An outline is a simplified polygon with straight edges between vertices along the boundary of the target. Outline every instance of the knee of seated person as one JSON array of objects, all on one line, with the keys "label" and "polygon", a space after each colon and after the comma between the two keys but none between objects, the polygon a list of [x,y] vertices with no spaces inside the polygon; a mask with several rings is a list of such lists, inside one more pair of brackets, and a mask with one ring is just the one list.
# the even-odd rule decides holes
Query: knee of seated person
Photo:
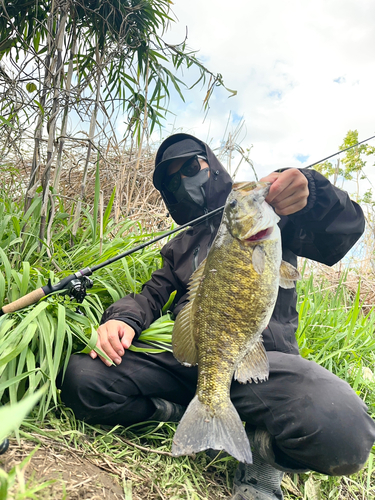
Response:
[{"label": "knee of seated person", "polygon": [[[308,423],[299,420],[301,426],[298,430],[296,423],[285,429],[287,435],[279,435],[276,440],[276,457],[279,463],[288,465],[288,458],[320,473],[335,476],[351,475],[362,469],[366,463],[374,441],[374,429],[369,419],[358,415],[357,425],[350,426],[343,426],[333,420],[330,427],[326,421],[324,426],[318,419],[311,418]],[[277,452],[278,448],[281,452],[280,457]]]},{"label": "knee of seated person", "polygon": [[366,446],[365,444],[360,442],[353,443],[348,443],[341,447],[335,446],[326,454],[325,461],[324,459],[320,462],[322,469],[317,471],[332,476],[348,476],[358,472],[365,466],[371,450],[371,444],[368,443],[370,447]]},{"label": "knee of seated person", "polygon": [[357,421],[346,428],[336,435],[336,439],[332,439],[331,444],[331,450],[327,453],[328,461],[331,456],[329,468],[326,473],[333,476],[345,476],[353,474],[361,470],[366,464],[374,442],[375,432],[373,423],[367,414],[358,411]]},{"label": "knee of seated person", "polygon": [[336,476],[348,476],[358,472],[365,466],[366,462],[360,463],[361,464],[355,463],[344,463],[330,467],[328,471],[327,470],[327,475]]},{"label": "knee of seated person", "polygon": [[346,476],[359,472],[365,465],[371,451],[371,442],[367,440],[361,436],[357,437],[364,440],[348,442],[345,449],[337,449],[335,455],[334,459],[326,472],[328,475],[337,476]]},{"label": "knee of seated person", "polygon": [[348,476],[361,470],[366,464],[371,448],[366,450],[366,446],[362,446],[358,443],[353,447],[349,447],[326,446],[322,443],[316,447],[310,443],[305,442],[304,446],[298,450],[296,449],[292,450],[288,449],[280,452],[277,446],[274,448],[276,460],[278,464],[286,469],[292,469],[304,468],[313,470],[317,472],[331,476]]}]

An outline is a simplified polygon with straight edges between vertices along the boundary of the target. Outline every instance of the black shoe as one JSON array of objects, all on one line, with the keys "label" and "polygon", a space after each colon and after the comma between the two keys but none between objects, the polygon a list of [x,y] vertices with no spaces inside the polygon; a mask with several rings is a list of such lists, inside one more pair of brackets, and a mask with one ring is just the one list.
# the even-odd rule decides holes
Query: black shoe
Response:
[{"label": "black shoe", "polygon": [[154,420],[160,422],[179,422],[186,410],[186,407],[160,398],[151,398],[151,400],[155,406],[156,409],[153,415],[148,420]]},{"label": "black shoe", "polygon": [[251,432],[247,432],[251,446],[253,458],[253,464],[247,465],[240,462],[235,473],[234,484],[234,494],[230,500],[283,500],[283,494],[281,488],[281,483],[284,473],[273,466],[274,456],[272,446],[272,439],[270,435],[267,431],[257,429]]},{"label": "black shoe", "polygon": [[282,467],[276,463],[273,446],[274,438],[269,434],[267,430],[258,427],[246,431],[251,445],[253,457],[253,464],[250,465],[239,463],[235,474],[234,483],[234,495],[230,500],[283,500],[283,494],[281,488],[281,484],[284,472],[302,473],[308,471],[308,469],[289,469]]},{"label": "black shoe", "polygon": [[283,494],[281,488],[281,484],[284,473],[263,462],[259,457],[256,451],[253,451],[253,464],[250,465],[241,463],[240,462],[235,473],[234,486],[234,494],[230,500],[283,500]]},{"label": "black shoe", "polygon": [[9,441],[10,440],[6,439],[4,441],[0,443],[0,455],[6,453],[9,447]]}]

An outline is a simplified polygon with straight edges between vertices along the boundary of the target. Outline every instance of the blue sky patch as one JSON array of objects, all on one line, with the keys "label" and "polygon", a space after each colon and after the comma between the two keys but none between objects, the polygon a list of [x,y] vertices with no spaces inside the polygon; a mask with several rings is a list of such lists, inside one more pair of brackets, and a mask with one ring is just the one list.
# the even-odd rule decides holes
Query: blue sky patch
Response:
[{"label": "blue sky patch", "polygon": [[342,84],[346,82],[346,80],[344,76],[341,76],[333,80],[335,83]]},{"label": "blue sky patch", "polygon": [[268,97],[279,99],[281,99],[282,95],[282,92],[279,90],[275,90],[277,89],[273,90],[268,93]]},{"label": "blue sky patch", "polygon": [[243,115],[240,115],[235,112],[236,111],[231,111],[232,121],[233,124],[237,124],[238,123],[243,119]]},{"label": "blue sky patch", "polygon": [[310,155],[307,155],[299,154],[294,157],[301,163],[303,163],[307,161]]}]

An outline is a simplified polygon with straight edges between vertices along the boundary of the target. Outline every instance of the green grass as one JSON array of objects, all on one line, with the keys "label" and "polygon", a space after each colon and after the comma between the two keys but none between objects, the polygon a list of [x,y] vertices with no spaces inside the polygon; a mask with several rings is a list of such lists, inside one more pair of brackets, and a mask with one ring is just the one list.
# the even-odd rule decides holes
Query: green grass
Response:
[{"label": "green grass", "polygon": [[[54,294],[43,299],[39,303],[12,314],[0,316],[0,396],[2,403],[14,403],[46,384],[48,389],[43,396],[39,405],[39,418],[43,419],[52,403],[57,405],[56,377],[61,368],[65,367],[71,354],[85,349],[87,342],[92,349],[96,343],[96,331],[102,314],[107,305],[129,293],[140,291],[142,284],[149,279],[153,270],[161,265],[159,249],[154,246],[122,259],[95,273],[95,282],[83,304],[77,304],[66,295]],[[38,250],[38,212],[40,205],[37,197],[32,205],[33,210],[24,215],[20,206],[13,202],[8,193],[0,193],[0,206],[3,211],[2,228],[2,240],[0,244],[0,307],[46,284],[49,279],[54,283],[80,269],[103,262],[155,235],[145,234],[137,223],[127,220],[115,226],[109,218],[106,222],[103,243],[97,234],[93,234],[94,225],[89,211],[83,219],[75,239],[72,234],[72,224],[61,203],[53,225],[54,233],[52,259],[48,256],[45,246]],[[59,273],[53,270],[55,264],[65,271]],[[77,306],[83,314],[77,313]]]},{"label": "green grass", "polygon": [[[111,430],[90,426],[75,420],[73,415],[61,405],[55,383],[56,374],[67,362],[71,353],[89,349],[95,345],[97,328],[102,312],[109,304],[130,292],[137,292],[161,263],[158,248],[153,247],[121,260],[95,273],[94,286],[80,308],[85,315],[77,314],[77,304],[62,294],[55,294],[24,310],[0,317],[0,400],[15,412],[12,418],[14,430],[23,416],[15,403],[34,394],[40,387],[45,387],[39,403],[30,417],[25,420],[16,435],[31,454],[37,444],[42,449],[55,449],[62,453],[75,453],[83,459],[96,463],[117,477],[126,500],[139,498],[206,499],[228,498],[236,461],[229,457],[216,459],[212,464],[203,452],[194,457],[171,458],[170,452],[175,426],[167,424],[147,423],[127,429],[119,427]],[[48,279],[56,282],[79,269],[102,262],[155,235],[144,234],[138,224],[127,220],[115,225],[107,213],[104,238],[101,244],[91,212],[86,210],[76,237],[72,236],[71,211],[66,211],[60,199],[52,230],[54,235],[50,249],[53,263],[44,244],[39,250],[38,223],[39,198],[35,199],[29,213],[24,216],[22,210],[9,193],[3,192],[0,196],[0,306],[46,284]],[[371,415],[375,417],[374,372],[375,360],[375,312],[371,311],[365,314],[361,306],[360,284],[354,292],[345,285],[345,275],[335,288],[324,277],[316,278],[306,275],[298,284],[300,324],[296,335],[303,356],[318,363],[348,382],[368,406]],[[375,498],[374,454],[362,471],[350,477],[334,478],[312,473],[288,478],[285,491],[285,498],[341,500]],[[61,487],[61,498],[68,498],[63,481],[27,476],[26,472],[35,458],[31,456],[4,471],[0,469],[0,498],[54,498],[48,494],[58,483]],[[173,323],[168,315],[166,306],[163,315],[148,331],[143,332],[144,338],[154,350],[170,348],[170,336]],[[11,446],[18,447],[14,438]],[[57,264],[64,272],[56,271]]]},{"label": "green grass", "polygon": [[[375,313],[374,309],[367,313],[363,312],[360,283],[355,291],[345,285],[346,275],[342,276],[337,286],[333,286],[323,275],[315,279],[312,273],[298,283],[299,327],[296,334],[302,356],[321,365],[342,379],[347,381],[367,405],[371,416],[375,419],[375,377],[373,372],[375,365]],[[357,474],[344,478],[324,476],[316,473],[301,476],[304,483],[301,486],[302,498],[320,498],[333,500],[346,499],[375,499],[375,481],[374,462],[375,446],[365,468]]]},{"label": "green grass", "polygon": [[319,278],[317,283],[312,275],[298,283],[299,301],[299,327],[297,331],[297,339],[302,356],[321,365],[342,379],[347,381],[368,406],[371,415],[375,417],[375,404],[374,383],[375,379],[372,375],[375,364],[375,315],[374,310],[364,314],[361,305],[360,280],[356,291],[352,292],[345,285],[345,274],[341,279],[337,287],[333,289],[324,277]]}]

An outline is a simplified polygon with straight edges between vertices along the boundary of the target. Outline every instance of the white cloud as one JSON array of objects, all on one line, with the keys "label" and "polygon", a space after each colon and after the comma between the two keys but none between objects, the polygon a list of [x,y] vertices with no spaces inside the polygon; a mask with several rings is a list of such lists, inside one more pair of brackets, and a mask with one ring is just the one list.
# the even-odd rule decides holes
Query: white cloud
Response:
[{"label": "white cloud", "polygon": [[[229,99],[225,90],[217,88],[210,104],[210,111],[205,121],[201,104],[205,93],[199,88],[187,93],[187,105],[173,97],[170,108],[177,116],[169,120],[166,129],[170,133],[173,124],[176,129],[194,134],[216,146],[223,137],[230,110],[233,116],[245,116],[247,133],[241,144],[243,148],[254,146],[251,155],[261,175],[283,166],[300,166],[297,155],[308,157],[306,164],[314,162],[336,151],[349,129],[358,129],[360,140],[375,134],[375,105],[373,48],[375,44],[375,31],[372,26],[375,16],[375,2],[371,0],[283,0],[265,0],[261,2],[210,0],[177,0],[173,8],[178,20],[164,37],[170,43],[181,43],[188,26],[188,46],[199,51],[199,56],[213,72],[222,74],[226,85],[238,91],[238,95]],[[184,75],[187,81],[192,82],[192,76]],[[244,169],[240,175],[249,175]]]}]

